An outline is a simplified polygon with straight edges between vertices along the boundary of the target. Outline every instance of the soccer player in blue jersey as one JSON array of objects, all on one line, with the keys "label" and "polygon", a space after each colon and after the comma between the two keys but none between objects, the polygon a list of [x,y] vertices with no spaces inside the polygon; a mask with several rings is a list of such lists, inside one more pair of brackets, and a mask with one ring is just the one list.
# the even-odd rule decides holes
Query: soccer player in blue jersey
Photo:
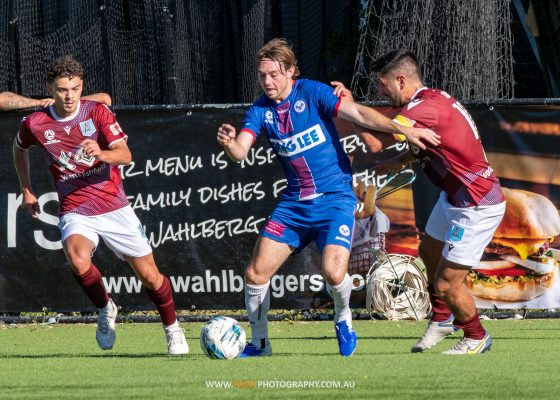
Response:
[{"label": "soccer player in blue jersey", "polygon": [[352,189],[352,176],[350,162],[341,145],[332,117],[339,117],[373,130],[396,134],[404,134],[410,142],[424,149],[423,140],[434,145],[438,144],[438,136],[429,129],[414,129],[401,126],[372,109],[338,97],[331,87],[318,82],[303,79],[295,80],[299,73],[295,56],[289,44],[283,39],[273,39],[259,50],[257,71],[260,84],[265,93],[249,108],[239,136],[234,127],[228,124],[220,125],[216,138],[233,161],[241,161],[246,157],[257,136],[263,131],[283,167],[288,183],[281,200],[261,231],[245,273],[245,301],[252,332],[252,340],[245,348],[242,357],[271,355],[272,349],[268,339],[267,314],[270,307],[270,279],[293,251],[299,251],[314,239],[322,254],[322,271],[326,281],[326,287],[334,302],[334,323],[340,354],[348,357],[355,351],[357,336],[352,327],[351,311],[348,304],[353,284],[347,271],[354,225],[354,214],[357,201]]}]

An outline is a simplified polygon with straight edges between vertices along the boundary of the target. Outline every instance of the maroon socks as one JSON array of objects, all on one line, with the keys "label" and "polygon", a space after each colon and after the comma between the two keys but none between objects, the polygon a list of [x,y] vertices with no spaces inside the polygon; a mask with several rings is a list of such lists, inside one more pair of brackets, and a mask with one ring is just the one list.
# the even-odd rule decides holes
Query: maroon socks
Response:
[{"label": "maroon socks", "polygon": [[93,264],[90,264],[90,268],[83,274],[79,275],[73,272],[73,275],[75,279],[81,286],[88,297],[94,304],[98,308],[102,308],[106,306],[109,300],[109,298],[104,286],[100,272]]},{"label": "maroon socks", "polygon": [[432,307],[432,315],[431,320],[435,322],[441,322],[449,320],[451,316],[451,312],[444,301],[437,295],[432,285],[428,284],[428,289],[430,300]]},{"label": "maroon socks", "polygon": [[150,299],[154,304],[159,312],[162,322],[166,326],[172,325],[176,320],[176,314],[175,307],[172,295],[172,291],[169,279],[165,276],[163,276],[163,282],[160,288],[156,290],[152,290],[145,288],[147,294]]},{"label": "maroon socks", "polygon": [[483,339],[486,333],[486,332],[481,323],[477,312],[472,318],[466,321],[458,321],[456,318],[453,322],[453,325],[463,330],[465,337],[477,340]]}]

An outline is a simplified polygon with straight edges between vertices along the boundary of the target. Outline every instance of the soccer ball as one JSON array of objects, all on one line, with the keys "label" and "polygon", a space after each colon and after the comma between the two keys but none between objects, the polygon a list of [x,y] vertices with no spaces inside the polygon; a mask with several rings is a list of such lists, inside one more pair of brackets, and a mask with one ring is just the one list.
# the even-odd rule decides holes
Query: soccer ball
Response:
[{"label": "soccer ball", "polygon": [[246,335],[245,331],[238,321],[232,318],[219,316],[212,319],[203,326],[200,336],[200,344],[203,351],[209,358],[218,359],[233,359],[238,357],[244,349],[246,344]]}]

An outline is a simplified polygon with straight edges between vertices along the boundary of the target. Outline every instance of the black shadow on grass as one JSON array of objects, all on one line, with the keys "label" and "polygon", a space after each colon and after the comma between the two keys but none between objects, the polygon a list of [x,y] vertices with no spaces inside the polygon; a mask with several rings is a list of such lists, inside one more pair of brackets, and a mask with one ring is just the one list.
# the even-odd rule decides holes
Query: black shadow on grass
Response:
[{"label": "black shadow on grass", "polygon": [[154,358],[159,358],[173,360],[185,360],[195,358],[206,358],[206,356],[197,354],[185,356],[172,356],[162,353],[153,353],[131,354],[86,354],[80,353],[72,354],[55,353],[51,354],[41,354],[37,355],[29,354],[0,354],[0,359],[39,359],[62,358],[100,358],[131,359]]},{"label": "black shadow on grass", "polygon": [[[418,340],[419,336],[361,336],[358,331],[358,340],[393,340],[397,339],[414,340]],[[332,340],[337,338],[334,334],[332,336],[312,337],[290,336],[285,336],[281,337],[277,336],[271,337],[271,341],[278,340],[278,339],[283,340],[313,340],[317,341],[322,340]]]}]

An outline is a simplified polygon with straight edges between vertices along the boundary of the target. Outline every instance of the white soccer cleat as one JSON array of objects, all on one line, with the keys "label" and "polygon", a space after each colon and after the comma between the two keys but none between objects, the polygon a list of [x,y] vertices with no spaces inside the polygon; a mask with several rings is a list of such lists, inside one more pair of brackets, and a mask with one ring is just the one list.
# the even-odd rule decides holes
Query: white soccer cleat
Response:
[{"label": "white soccer cleat", "polygon": [[108,304],[103,308],[99,310],[99,315],[97,324],[96,337],[97,342],[100,348],[104,350],[112,349],[116,339],[115,324],[118,311],[117,307],[110,298]]},{"label": "white soccer cleat", "polygon": [[492,344],[492,340],[490,336],[486,333],[482,339],[478,340],[465,337],[463,338],[449,350],[443,352],[443,354],[452,355],[471,355],[483,353],[490,350]]},{"label": "white soccer cleat", "polygon": [[418,352],[422,352],[433,347],[440,342],[446,337],[452,334],[458,330],[453,324],[453,317],[445,321],[437,322],[430,320],[426,329],[423,335],[417,343],[412,346],[411,352],[415,353]]},{"label": "white soccer cleat", "polygon": [[189,348],[184,333],[185,331],[177,324],[176,326],[168,328],[164,328],[166,335],[168,350],[169,355],[174,356],[179,356],[188,354]]}]

